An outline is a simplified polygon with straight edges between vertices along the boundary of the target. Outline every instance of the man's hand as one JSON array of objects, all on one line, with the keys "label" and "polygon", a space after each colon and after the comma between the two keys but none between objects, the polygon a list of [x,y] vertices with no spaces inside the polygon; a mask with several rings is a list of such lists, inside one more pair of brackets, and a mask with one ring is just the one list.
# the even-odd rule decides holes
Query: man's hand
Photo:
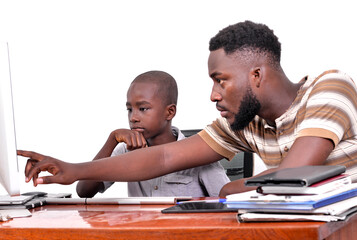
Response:
[{"label": "man's hand", "polygon": [[[332,151],[334,146],[332,141],[325,138],[309,136],[297,138],[289,151],[288,155],[285,157],[279,167],[269,169],[262,172],[255,176],[266,174],[276,171],[280,169],[298,167],[310,165],[323,165],[328,157]],[[233,181],[223,186],[219,194],[220,197],[225,197],[230,194],[238,193],[256,189],[256,187],[247,187],[243,184],[247,178],[246,178]]]},{"label": "man's hand", "polygon": [[141,132],[135,130],[123,129],[118,129],[112,132],[112,136],[115,137],[115,138],[118,143],[121,142],[125,142],[127,146],[127,149],[131,151],[139,148],[143,148],[147,147],[147,143],[146,140]]},{"label": "man's hand", "polygon": [[221,198],[226,198],[227,195],[243,192],[247,191],[254,190],[257,188],[255,187],[246,187],[244,184],[244,183],[247,178],[242,179],[244,178],[233,181],[232,181],[224,185],[220,191],[219,196]]},{"label": "man's hand", "polygon": [[[70,184],[77,180],[76,177],[76,165],[74,164],[67,163],[51,157],[39,154],[35,152],[19,150],[17,152],[18,155],[29,158],[27,161],[25,169],[25,177],[26,175],[25,181],[28,182],[32,179],[35,187],[39,184],[59,183],[62,184]],[[46,171],[52,174],[52,176],[47,176],[39,177],[39,175],[42,171]]]}]

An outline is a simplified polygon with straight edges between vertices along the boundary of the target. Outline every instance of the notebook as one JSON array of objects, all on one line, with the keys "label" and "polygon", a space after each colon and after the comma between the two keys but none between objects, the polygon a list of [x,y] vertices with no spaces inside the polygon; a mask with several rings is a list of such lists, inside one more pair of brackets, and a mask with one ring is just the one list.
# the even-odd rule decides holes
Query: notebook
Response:
[{"label": "notebook", "polygon": [[34,196],[26,196],[22,195],[16,196],[15,196],[4,195],[0,196],[0,208],[2,204],[3,205],[19,205],[24,204],[34,198]]},{"label": "notebook", "polygon": [[322,180],[344,173],[346,170],[346,166],[336,165],[331,166],[329,165],[323,165],[319,166],[305,166],[293,168],[287,168],[275,171],[271,173],[258,176],[251,178],[245,181],[245,186],[283,186],[300,187],[309,186]]}]

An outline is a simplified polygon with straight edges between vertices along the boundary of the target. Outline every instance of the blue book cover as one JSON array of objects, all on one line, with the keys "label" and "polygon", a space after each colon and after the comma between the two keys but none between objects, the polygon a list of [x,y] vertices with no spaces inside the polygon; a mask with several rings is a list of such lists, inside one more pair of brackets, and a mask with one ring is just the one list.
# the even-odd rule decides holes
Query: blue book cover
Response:
[{"label": "blue book cover", "polygon": [[334,203],[347,199],[357,196],[357,188],[354,188],[322,199],[306,201],[297,202],[293,201],[226,201],[227,206],[228,208],[243,209],[252,209],[257,208],[264,209],[287,210],[287,209],[292,210],[309,210],[318,208]]}]

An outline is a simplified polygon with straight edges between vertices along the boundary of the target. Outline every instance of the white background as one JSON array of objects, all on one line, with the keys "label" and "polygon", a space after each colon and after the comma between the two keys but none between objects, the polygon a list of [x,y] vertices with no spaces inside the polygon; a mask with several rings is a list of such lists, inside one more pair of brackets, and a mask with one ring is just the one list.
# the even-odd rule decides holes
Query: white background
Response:
[{"label": "white background", "polygon": [[[274,30],[282,44],[282,65],[291,81],[296,82],[307,74],[316,75],[327,69],[336,68],[346,72],[353,78],[357,78],[356,52],[357,37],[356,30],[357,17],[354,1],[305,0],[293,1],[253,1],[223,1],[195,1],[191,0],[169,1],[142,0],[134,1],[82,0],[42,0],[0,0],[0,40],[9,42],[18,149],[32,150],[71,162],[89,161],[94,157],[112,130],[127,127],[126,92],[128,85],[138,74],[150,70],[163,70],[173,75],[179,84],[178,114],[172,123],[182,129],[203,128],[219,115],[209,98],[212,83],[207,73],[208,42],[220,29],[240,21],[249,20],[265,23]],[[35,188],[21,180],[21,191],[71,192],[76,197],[75,185],[68,186],[50,185]],[[124,183],[117,184],[107,195],[126,196],[126,189]],[[26,159],[19,157],[21,178]]]}]

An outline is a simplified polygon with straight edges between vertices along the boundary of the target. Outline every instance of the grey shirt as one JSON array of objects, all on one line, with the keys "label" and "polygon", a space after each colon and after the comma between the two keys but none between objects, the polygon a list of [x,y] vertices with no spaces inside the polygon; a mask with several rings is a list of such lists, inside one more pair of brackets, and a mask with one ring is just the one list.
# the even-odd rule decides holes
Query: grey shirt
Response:
[{"label": "grey shirt", "polygon": [[[168,196],[187,196],[198,197],[217,196],[223,186],[230,181],[225,172],[225,171],[219,162],[215,162],[210,164],[176,172],[148,180],[137,182],[128,182],[128,193],[129,197],[150,197],[161,196],[159,197]],[[111,155],[116,156],[128,152],[125,143],[119,143]],[[177,141],[186,138],[179,129],[175,127],[172,127],[173,134],[177,137]],[[104,182],[105,190],[111,186],[114,182]]]}]

